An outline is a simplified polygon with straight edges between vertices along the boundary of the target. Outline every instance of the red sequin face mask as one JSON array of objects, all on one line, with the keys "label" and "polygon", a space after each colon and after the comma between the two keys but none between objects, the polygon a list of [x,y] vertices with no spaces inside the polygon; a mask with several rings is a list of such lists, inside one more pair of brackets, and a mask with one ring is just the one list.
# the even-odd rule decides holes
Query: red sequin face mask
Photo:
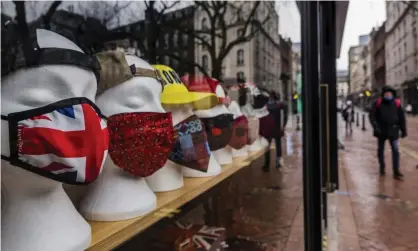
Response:
[{"label": "red sequin face mask", "polygon": [[173,129],[171,113],[140,112],[142,113],[126,113],[114,115],[108,118],[108,127],[110,138],[109,154],[114,164],[126,171],[135,176],[146,177],[151,175],[162,167],[166,162],[172,149],[175,135]]},{"label": "red sequin face mask", "polygon": [[247,145],[248,139],[248,121],[246,117],[242,115],[242,116],[237,117],[234,121],[233,125],[233,129],[232,136],[229,142],[230,146],[235,149],[240,149]]}]

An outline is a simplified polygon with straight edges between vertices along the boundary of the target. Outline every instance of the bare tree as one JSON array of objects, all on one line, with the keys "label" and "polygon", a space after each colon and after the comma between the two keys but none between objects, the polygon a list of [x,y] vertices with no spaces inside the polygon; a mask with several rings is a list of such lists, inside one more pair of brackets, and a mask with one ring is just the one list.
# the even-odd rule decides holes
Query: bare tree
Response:
[{"label": "bare tree", "polygon": [[80,14],[86,19],[89,18],[93,18],[99,21],[103,25],[108,28],[111,25],[119,25],[121,16],[123,12],[131,6],[132,2],[130,1],[126,2],[116,1],[87,1],[85,2],[79,2],[76,11]]},{"label": "bare tree", "polygon": [[155,1],[145,1],[145,28],[146,38],[138,41],[141,47],[146,59],[152,64],[157,63],[157,59],[159,55],[158,41],[160,37],[164,34],[164,30],[166,23],[165,15],[179,4],[179,1],[174,1],[170,2],[162,1],[157,2]]},{"label": "bare tree", "polygon": [[[181,32],[193,36],[196,42],[196,46],[202,46],[208,53],[210,59],[211,71],[211,76],[220,80],[222,72],[222,66],[225,59],[234,47],[243,43],[251,41],[256,35],[263,31],[263,27],[272,17],[272,6],[267,6],[269,2],[253,1],[194,1],[196,9],[195,15],[201,17],[200,22],[194,30],[187,29],[183,29],[175,24],[170,24],[174,27],[181,30]],[[204,75],[209,75],[205,66],[198,62],[192,62]],[[240,32],[231,36],[229,31],[238,25]],[[167,53],[170,57],[181,60],[181,58],[168,52]]]}]

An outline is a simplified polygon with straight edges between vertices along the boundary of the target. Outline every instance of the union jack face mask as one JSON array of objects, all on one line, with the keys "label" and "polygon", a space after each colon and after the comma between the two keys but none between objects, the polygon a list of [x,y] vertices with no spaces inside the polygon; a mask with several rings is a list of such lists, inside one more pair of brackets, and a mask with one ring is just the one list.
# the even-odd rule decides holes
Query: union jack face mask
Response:
[{"label": "union jack face mask", "polygon": [[78,97],[62,100],[39,108],[13,113],[6,115],[1,115],[1,119],[8,121],[9,133],[10,156],[0,156],[12,165],[57,181],[68,184],[81,185],[90,183],[98,178],[107,155],[109,142],[107,126],[99,109],[92,101],[83,97]]}]

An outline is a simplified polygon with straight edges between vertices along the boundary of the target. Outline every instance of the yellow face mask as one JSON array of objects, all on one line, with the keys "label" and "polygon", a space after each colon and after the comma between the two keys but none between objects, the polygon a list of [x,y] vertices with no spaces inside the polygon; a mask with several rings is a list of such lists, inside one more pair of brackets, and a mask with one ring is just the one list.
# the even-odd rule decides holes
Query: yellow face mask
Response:
[{"label": "yellow face mask", "polygon": [[174,106],[190,104],[192,105],[194,109],[200,110],[212,108],[217,105],[218,99],[215,94],[210,93],[198,92],[190,92],[185,85],[181,80],[177,73],[170,67],[165,65],[153,65],[153,67],[157,72],[160,76],[164,87],[161,96],[161,101],[162,105],[167,106]]}]

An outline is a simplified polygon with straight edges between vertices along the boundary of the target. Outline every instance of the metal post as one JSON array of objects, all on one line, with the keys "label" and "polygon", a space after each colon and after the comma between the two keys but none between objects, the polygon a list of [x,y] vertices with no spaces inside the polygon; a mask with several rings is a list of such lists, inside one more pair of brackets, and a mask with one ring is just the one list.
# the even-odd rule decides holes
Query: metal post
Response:
[{"label": "metal post", "polygon": [[359,127],[359,112],[356,112],[356,126]]},{"label": "metal post", "polygon": [[338,111],[337,92],[337,65],[336,61],[337,55],[337,43],[335,34],[337,33],[336,24],[336,1],[325,1],[321,3],[326,4],[328,10],[322,15],[326,15],[327,19],[326,23],[329,25],[328,29],[330,34],[329,39],[329,46],[327,51],[326,51],[329,55],[329,64],[328,73],[330,76],[328,83],[329,111],[329,128],[330,148],[329,152],[330,158],[330,180],[332,184],[331,189],[332,192],[339,189],[339,181],[338,144],[339,146],[338,137]]},{"label": "metal post", "polygon": [[315,251],[322,250],[322,235],[321,212],[321,191],[320,150],[316,145],[320,140],[320,111],[318,105],[320,103],[319,94],[318,57],[318,1],[304,1],[299,3],[301,7],[302,41],[302,91],[303,155],[303,186],[304,208],[304,235],[305,251]]},{"label": "metal post", "polygon": [[300,131],[301,127],[300,129],[300,116],[298,113],[296,116],[296,130],[299,131]]},{"label": "metal post", "polygon": [[362,130],[365,131],[367,130],[366,127],[365,123],[366,125],[365,120],[365,115],[363,112],[362,117]]},{"label": "metal post", "polygon": [[337,122],[337,99],[336,76],[336,51],[335,28],[335,2],[329,1],[319,2],[320,12],[320,48],[321,92],[321,155],[322,189],[323,187],[322,200],[322,212],[325,228],[327,228],[327,192],[333,192],[338,185],[338,151]]}]

